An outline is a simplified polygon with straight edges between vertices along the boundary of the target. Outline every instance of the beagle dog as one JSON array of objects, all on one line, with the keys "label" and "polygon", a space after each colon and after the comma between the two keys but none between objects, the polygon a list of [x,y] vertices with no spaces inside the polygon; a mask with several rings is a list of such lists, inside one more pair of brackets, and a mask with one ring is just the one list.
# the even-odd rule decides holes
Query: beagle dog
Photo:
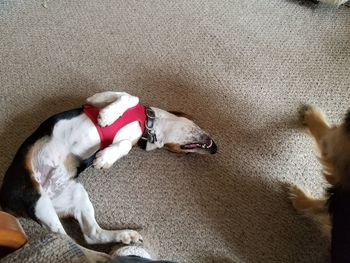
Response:
[{"label": "beagle dog", "polygon": [[316,199],[296,186],[292,186],[290,190],[290,198],[295,209],[299,212],[311,218],[322,226],[323,233],[331,240],[331,256],[332,262],[350,262],[350,164],[350,111],[348,112],[344,121],[340,126],[330,126],[327,121],[325,116],[317,107],[307,106],[302,113],[303,122],[311,136],[316,141],[317,156],[323,168],[323,175],[329,186],[324,196],[321,198]]},{"label": "beagle dog", "polygon": [[210,136],[185,115],[178,112],[169,112],[157,108],[146,107],[139,103],[139,98],[123,92],[101,92],[87,99],[86,104],[82,107],[57,114],[44,121],[34,133],[24,141],[17,152],[5,175],[0,192],[0,204],[4,210],[19,216],[27,216],[55,232],[66,234],[59,218],[63,216],[72,216],[78,221],[87,243],[91,244],[113,242],[121,242],[125,244],[142,240],[141,236],[134,230],[106,230],[101,228],[96,221],[93,206],[84,187],[76,181],[77,176],[85,169],[92,165],[96,168],[101,169],[109,168],[118,160],[129,153],[133,145],[137,143],[147,151],[163,147],[171,151],[179,153],[190,153],[213,154],[217,152],[217,147]]}]

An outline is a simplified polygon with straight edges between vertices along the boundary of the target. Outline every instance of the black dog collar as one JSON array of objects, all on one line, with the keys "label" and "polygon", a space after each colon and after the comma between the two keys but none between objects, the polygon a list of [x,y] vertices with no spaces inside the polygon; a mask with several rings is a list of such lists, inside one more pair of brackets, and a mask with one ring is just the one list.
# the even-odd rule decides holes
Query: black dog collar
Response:
[{"label": "black dog collar", "polygon": [[146,149],[147,143],[148,142],[153,143],[157,141],[157,138],[154,129],[153,129],[155,117],[155,112],[149,107],[145,107],[146,113],[146,119],[145,128],[142,137],[139,139],[138,144],[142,149]]}]

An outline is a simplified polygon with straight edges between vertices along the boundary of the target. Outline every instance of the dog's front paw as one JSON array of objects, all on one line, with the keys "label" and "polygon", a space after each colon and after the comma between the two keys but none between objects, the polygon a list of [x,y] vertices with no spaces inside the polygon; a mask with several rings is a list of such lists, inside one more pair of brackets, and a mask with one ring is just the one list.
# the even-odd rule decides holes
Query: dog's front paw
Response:
[{"label": "dog's front paw", "polygon": [[122,230],[118,233],[117,240],[117,241],[122,243],[125,244],[135,243],[139,242],[143,242],[142,236],[136,231],[132,230]]},{"label": "dog's front paw", "polygon": [[107,169],[111,167],[115,161],[112,154],[107,150],[109,149],[105,149],[101,151],[99,151],[96,155],[95,159],[93,162],[93,166],[97,169]]},{"label": "dog's front paw", "polygon": [[112,124],[123,114],[121,113],[116,112],[109,106],[107,106],[107,107],[100,110],[97,121],[98,121],[98,124],[102,127],[110,126]]},{"label": "dog's front paw", "polygon": [[325,122],[325,116],[322,111],[318,108],[314,106],[308,105],[304,105],[300,110],[300,118],[301,122],[304,126],[309,127],[313,126],[320,121]]},{"label": "dog's front paw", "polygon": [[307,126],[306,120],[306,116],[309,115],[313,107],[314,106],[308,105],[302,105],[299,109],[299,118],[300,122],[303,126]]}]

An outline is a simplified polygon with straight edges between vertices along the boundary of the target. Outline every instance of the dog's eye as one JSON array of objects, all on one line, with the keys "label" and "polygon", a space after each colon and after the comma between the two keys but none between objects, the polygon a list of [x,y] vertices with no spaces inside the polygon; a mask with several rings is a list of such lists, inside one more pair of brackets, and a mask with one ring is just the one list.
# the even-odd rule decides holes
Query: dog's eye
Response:
[{"label": "dog's eye", "polygon": [[190,116],[190,115],[180,111],[168,111],[171,113],[179,117],[183,117],[189,119],[189,120],[193,120],[192,116]]}]

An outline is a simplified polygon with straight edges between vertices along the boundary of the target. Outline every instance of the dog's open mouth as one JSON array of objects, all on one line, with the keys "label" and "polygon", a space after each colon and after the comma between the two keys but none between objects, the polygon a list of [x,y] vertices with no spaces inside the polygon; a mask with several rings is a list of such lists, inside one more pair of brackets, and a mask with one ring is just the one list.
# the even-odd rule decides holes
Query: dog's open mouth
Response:
[{"label": "dog's open mouth", "polygon": [[211,141],[208,143],[191,143],[183,145],[180,146],[181,149],[187,150],[198,149],[198,148],[205,149],[210,149],[213,145],[213,140],[209,140]]}]

